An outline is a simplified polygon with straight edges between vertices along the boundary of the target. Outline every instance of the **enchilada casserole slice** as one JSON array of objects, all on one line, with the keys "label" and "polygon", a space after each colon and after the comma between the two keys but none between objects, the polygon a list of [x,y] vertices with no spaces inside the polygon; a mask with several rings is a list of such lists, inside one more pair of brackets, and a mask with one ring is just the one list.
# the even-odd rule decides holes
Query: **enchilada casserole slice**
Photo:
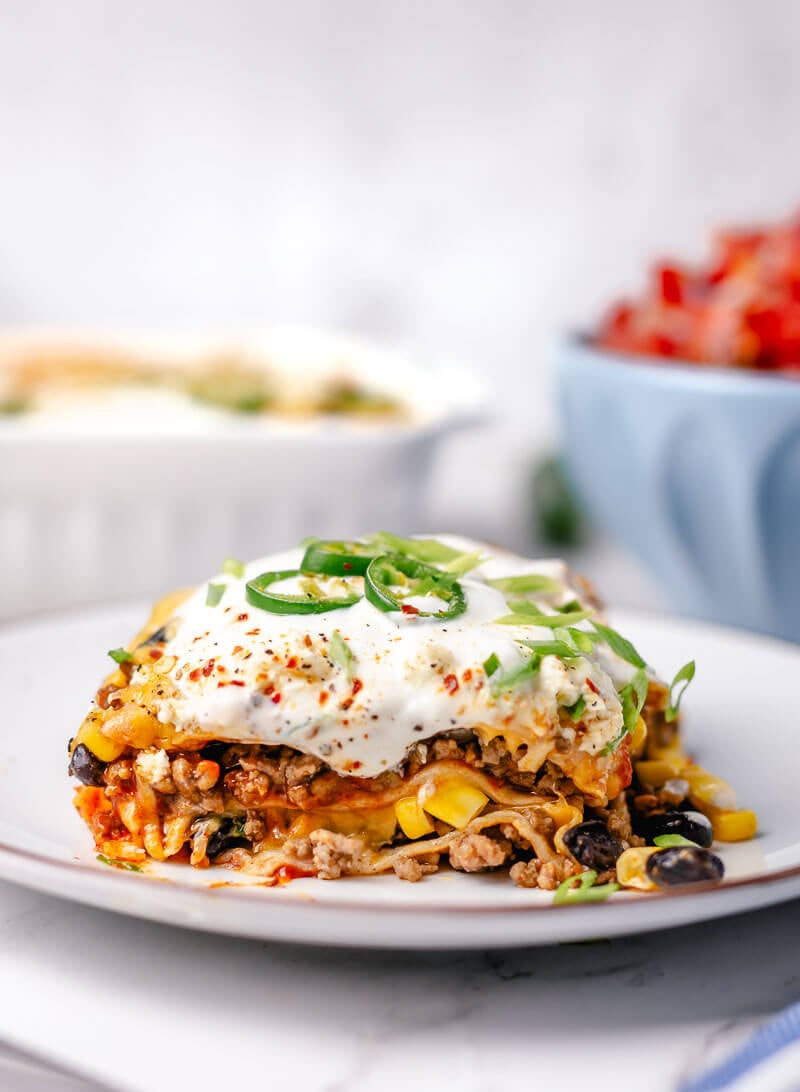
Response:
[{"label": "enchilada casserole slice", "polygon": [[670,688],[659,680],[632,644],[605,623],[592,591],[560,561],[532,561],[454,536],[406,539],[384,532],[349,542],[308,541],[294,550],[245,565],[230,559],[207,585],[160,601],[144,629],[124,648],[112,650],[115,668],[101,686],[70,748],[70,772],[81,782],[75,801],[104,861],[136,867],[149,859],[219,865],[273,882],[304,875],[325,879],[391,872],[412,882],[446,865],[468,873],[507,867],[517,885],[558,890],[564,902],[603,898],[620,883],[640,889],[721,878],[721,862],[708,848],[713,837],[746,838],[755,829],[752,813],[736,810],[731,788],[691,762],[679,744],[677,703],[695,668],[686,663]]}]

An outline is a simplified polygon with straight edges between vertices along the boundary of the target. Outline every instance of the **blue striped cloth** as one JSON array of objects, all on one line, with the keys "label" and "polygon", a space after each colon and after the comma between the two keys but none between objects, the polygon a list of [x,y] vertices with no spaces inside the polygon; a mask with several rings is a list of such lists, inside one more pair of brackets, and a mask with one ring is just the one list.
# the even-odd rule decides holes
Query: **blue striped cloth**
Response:
[{"label": "blue striped cloth", "polygon": [[[800,1043],[800,1003],[796,1003],[765,1024],[746,1041],[731,1057],[681,1085],[678,1092],[717,1092],[731,1087],[736,1082],[749,1075],[763,1063],[774,1057],[787,1047]],[[800,1088],[800,1072],[798,1072],[796,1088]]]}]

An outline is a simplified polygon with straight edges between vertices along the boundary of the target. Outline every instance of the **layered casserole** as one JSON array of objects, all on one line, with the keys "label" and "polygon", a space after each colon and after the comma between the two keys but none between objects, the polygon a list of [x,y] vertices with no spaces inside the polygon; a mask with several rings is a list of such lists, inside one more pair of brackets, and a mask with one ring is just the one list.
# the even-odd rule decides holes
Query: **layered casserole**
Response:
[{"label": "layered casserole", "polygon": [[736,809],[731,788],[691,762],[679,743],[677,706],[695,665],[684,664],[670,686],[661,682],[631,642],[606,624],[592,591],[560,561],[534,561],[455,537],[406,538],[383,532],[350,543],[310,540],[293,550],[246,564],[230,559],[207,585],[163,599],[140,634],[110,655],[116,661],[70,746],[70,770],[81,783],[75,799],[103,861],[138,869],[149,859],[220,865],[273,883],[301,875],[327,879],[389,872],[412,882],[445,866],[468,873],[504,868],[520,886],[557,889],[567,901],[603,898],[621,883],[638,888],[721,878],[721,862],[708,848],[714,836],[735,839],[753,834],[753,814]]}]

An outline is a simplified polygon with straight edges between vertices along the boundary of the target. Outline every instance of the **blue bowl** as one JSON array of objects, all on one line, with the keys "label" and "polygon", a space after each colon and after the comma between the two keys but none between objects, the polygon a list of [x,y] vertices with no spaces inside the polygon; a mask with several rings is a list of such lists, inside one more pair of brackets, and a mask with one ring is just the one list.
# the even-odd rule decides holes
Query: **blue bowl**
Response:
[{"label": "blue bowl", "polygon": [[738,625],[800,642],[800,381],[777,375],[641,359],[598,349],[579,337],[561,343],[557,360],[565,453],[573,480],[595,522],[636,554],[661,582],[673,609],[691,616]]}]

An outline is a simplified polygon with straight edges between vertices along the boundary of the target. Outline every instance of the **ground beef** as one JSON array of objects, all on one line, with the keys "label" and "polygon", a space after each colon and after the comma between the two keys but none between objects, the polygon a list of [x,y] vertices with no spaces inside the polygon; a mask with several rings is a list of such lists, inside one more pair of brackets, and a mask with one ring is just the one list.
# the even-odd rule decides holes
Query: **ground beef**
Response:
[{"label": "ground beef", "polygon": [[545,862],[535,859],[525,862],[516,862],[510,869],[510,877],[518,886],[528,888],[540,888],[546,890],[554,890],[563,880],[582,871],[581,867],[577,863],[566,857],[557,857]]},{"label": "ground beef", "polygon": [[396,857],[393,863],[393,869],[398,878],[411,882],[417,882],[422,879],[424,875],[434,873],[438,870],[439,854],[428,854],[417,857],[401,856]]},{"label": "ground beef", "polygon": [[347,836],[325,830],[316,830],[311,833],[308,839],[312,847],[313,861],[318,877],[322,879],[337,879],[344,875],[360,874],[367,870],[370,860],[370,856],[362,839],[354,836]]},{"label": "ground beef", "polygon": [[449,847],[449,858],[451,866],[459,871],[474,872],[497,867],[503,864],[511,854],[511,844],[504,838],[492,838],[485,834],[473,833],[460,835]]},{"label": "ground beef", "polygon": [[225,777],[224,781],[226,789],[246,808],[258,808],[266,806],[271,794],[272,784],[270,777],[264,772],[257,770],[236,769],[229,772]]}]

